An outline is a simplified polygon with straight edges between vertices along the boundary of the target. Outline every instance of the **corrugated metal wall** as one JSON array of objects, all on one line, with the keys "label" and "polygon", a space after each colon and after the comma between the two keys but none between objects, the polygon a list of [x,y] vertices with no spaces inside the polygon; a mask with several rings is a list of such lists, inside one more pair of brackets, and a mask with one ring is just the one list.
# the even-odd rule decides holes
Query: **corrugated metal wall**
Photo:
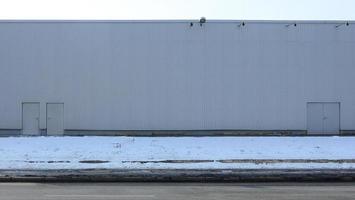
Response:
[{"label": "corrugated metal wall", "polygon": [[345,25],[336,28],[336,23],[300,23],[295,26],[286,23],[260,22],[247,22],[245,26],[239,26],[239,22],[226,21],[206,23],[202,27],[197,23],[191,28],[189,21],[170,22],[61,22],[0,22],[0,128],[9,129],[21,129],[21,102],[41,102],[40,126],[45,129],[45,102],[63,102],[65,106],[65,129],[118,130],[149,130],[153,129],[176,130],[211,129],[306,130],[306,102],[341,102],[341,129],[355,130],[355,34],[355,24]]}]

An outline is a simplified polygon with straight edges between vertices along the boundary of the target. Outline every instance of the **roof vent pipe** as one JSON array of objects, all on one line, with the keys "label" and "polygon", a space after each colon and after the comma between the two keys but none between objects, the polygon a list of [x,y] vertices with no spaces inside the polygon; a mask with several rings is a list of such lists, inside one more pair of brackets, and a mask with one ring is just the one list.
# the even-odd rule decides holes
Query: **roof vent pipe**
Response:
[{"label": "roof vent pipe", "polygon": [[204,23],[206,23],[206,18],[205,17],[201,17],[199,21],[201,27]]}]

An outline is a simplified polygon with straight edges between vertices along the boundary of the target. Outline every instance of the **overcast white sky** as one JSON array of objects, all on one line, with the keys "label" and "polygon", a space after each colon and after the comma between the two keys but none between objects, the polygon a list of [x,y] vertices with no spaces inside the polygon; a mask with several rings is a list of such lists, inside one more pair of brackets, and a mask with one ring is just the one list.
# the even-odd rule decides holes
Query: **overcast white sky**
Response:
[{"label": "overcast white sky", "polygon": [[283,19],[316,20],[355,20],[355,0],[0,0],[0,19],[196,19],[204,16],[208,19]]}]

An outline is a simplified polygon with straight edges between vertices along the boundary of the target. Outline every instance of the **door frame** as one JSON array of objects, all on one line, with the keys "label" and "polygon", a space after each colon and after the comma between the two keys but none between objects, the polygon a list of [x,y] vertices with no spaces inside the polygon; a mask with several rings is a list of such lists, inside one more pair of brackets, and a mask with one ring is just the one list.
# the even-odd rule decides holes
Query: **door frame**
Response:
[{"label": "door frame", "polygon": [[41,135],[40,122],[41,113],[40,110],[41,110],[40,106],[40,102],[32,101],[25,101],[21,103],[21,135],[23,135],[23,129],[24,125],[23,127],[24,121],[24,117],[23,113],[24,114],[23,110],[24,108],[24,104],[37,104],[39,105],[39,109],[38,124],[39,135]]},{"label": "door frame", "polygon": [[46,105],[46,135],[48,135],[48,105],[51,104],[62,104],[63,106],[63,117],[62,115],[63,119],[63,133],[64,131],[65,124],[64,119],[64,111],[65,113],[64,105],[65,107],[64,102],[47,102]]},{"label": "door frame", "polygon": [[[306,120],[307,134],[309,134],[308,131],[308,113],[307,115],[308,104],[320,103],[321,104],[338,104],[339,113],[338,124],[338,134],[336,135],[340,135],[341,127],[341,102],[339,101],[324,101],[326,102],[318,101],[314,101],[310,102],[307,102],[306,105]],[[324,131],[322,128],[322,134],[320,135],[327,135],[323,133],[325,132]]]}]

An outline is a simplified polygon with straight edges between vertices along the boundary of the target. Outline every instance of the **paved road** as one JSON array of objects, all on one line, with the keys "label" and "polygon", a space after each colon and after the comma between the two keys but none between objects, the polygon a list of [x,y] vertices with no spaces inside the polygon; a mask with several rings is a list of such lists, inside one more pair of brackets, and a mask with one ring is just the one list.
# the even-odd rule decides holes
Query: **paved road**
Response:
[{"label": "paved road", "polygon": [[257,199],[270,200],[298,200],[302,199],[319,200],[339,199],[340,200],[355,199],[355,183],[259,183],[240,183],[238,184],[232,183],[153,183],[61,183],[0,183],[0,200],[18,200],[22,199],[31,200],[40,200],[44,199],[57,200],[61,199],[72,200],[90,199],[99,200],[139,200],[143,199],[152,200],[168,200],[172,199],[187,200],[193,200],[197,199],[206,200],[239,200]]}]

